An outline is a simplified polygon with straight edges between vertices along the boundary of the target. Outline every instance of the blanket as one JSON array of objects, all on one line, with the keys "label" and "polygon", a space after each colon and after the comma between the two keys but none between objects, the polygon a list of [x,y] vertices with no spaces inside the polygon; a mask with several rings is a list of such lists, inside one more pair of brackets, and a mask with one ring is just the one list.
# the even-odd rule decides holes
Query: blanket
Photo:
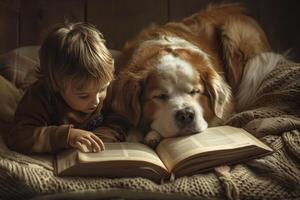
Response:
[{"label": "blanket", "polygon": [[58,177],[54,175],[50,156],[47,162],[41,158],[25,156],[9,150],[2,142],[0,146],[0,199],[20,199],[45,196],[53,194],[58,195],[80,195],[87,199],[97,194],[97,199],[112,199],[118,197],[125,199],[138,199],[143,194],[145,199],[300,199],[300,74],[300,64],[294,63],[283,58],[271,72],[262,83],[257,91],[255,99],[247,110],[236,114],[229,119],[225,124],[244,128],[274,149],[274,153],[265,157],[232,166],[220,166],[209,172],[186,177],[182,177],[171,181],[159,184],[143,178],[125,178],[111,179],[96,177]]}]

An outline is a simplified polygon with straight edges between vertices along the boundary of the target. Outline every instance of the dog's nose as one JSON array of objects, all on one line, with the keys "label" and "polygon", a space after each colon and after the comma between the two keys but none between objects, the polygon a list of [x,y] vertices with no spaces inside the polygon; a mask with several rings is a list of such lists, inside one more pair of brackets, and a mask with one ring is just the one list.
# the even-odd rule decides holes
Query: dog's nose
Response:
[{"label": "dog's nose", "polygon": [[178,110],[175,115],[176,123],[181,127],[183,127],[189,124],[194,121],[195,114],[194,110],[188,107],[181,110]]}]

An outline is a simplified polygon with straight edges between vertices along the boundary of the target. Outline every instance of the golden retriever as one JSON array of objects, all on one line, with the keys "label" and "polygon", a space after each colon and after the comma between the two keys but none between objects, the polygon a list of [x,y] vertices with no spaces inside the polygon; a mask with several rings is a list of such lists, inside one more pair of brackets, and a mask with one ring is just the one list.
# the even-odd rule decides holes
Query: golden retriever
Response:
[{"label": "golden retriever", "polygon": [[171,22],[161,26],[151,26],[143,30],[132,40],[126,44],[121,58],[117,67],[118,72],[116,81],[114,82],[111,108],[112,112],[128,120],[131,126],[129,133],[128,140],[139,140],[143,139],[145,143],[154,146],[163,138],[199,133],[208,127],[220,125],[234,112],[238,99],[234,98],[238,91],[242,91],[246,88],[239,88],[246,65],[250,72],[252,66],[246,64],[257,55],[271,51],[270,46],[263,31],[256,21],[245,14],[242,7],[232,4],[226,5],[211,5],[206,9],[199,12],[178,22]]}]

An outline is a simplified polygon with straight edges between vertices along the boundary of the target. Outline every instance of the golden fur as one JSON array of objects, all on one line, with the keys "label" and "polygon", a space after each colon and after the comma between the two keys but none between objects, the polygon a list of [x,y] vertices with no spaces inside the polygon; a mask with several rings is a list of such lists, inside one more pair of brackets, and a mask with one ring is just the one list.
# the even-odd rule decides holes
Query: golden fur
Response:
[{"label": "golden fur", "polygon": [[208,126],[215,126],[220,124],[234,112],[235,101],[233,97],[238,89],[247,62],[260,53],[272,51],[263,31],[255,20],[245,15],[242,7],[230,4],[230,5],[209,6],[208,8],[178,22],[172,22],[162,26],[151,26],[144,30],[135,38],[126,44],[122,57],[117,67],[118,75],[114,85],[114,94],[112,102],[112,111],[129,120],[136,132],[149,133],[146,137],[146,143],[158,142],[163,137],[191,134],[201,131]]}]

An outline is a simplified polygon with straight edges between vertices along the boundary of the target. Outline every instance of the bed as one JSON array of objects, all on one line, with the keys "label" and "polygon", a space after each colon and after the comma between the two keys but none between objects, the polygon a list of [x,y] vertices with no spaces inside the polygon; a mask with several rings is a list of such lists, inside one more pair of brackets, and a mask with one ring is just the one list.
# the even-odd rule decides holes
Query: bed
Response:
[{"label": "bed", "polygon": [[[226,124],[244,128],[274,149],[273,154],[236,165],[219,167],[209,172],[187,177],[183,177],[162,183],[156,183],[144,178],[122,178],[110,179],[99,177],[58,177],[53,174],[53,155],[28,156],[9,150],[3,141],[2,136],[9,133],[9,128],[12,124],[13,114],[18,102],[29,85],[36,80],[35,67],[38,63],[38,46],[25,46],[0,55],[0,150],[0,199],[129,199],[239,199],[300,199],[300,193],[300,68],[299,64],[283,59],[262,85],[257,94],[257,98],[262,98],[266,92],[270,94],[284,94],[276,97],[277,101],[267,98],[249,110],[237,114],[227,121]],[[120,52],[112,50],[114,58],[118,59]],[[281,78],[276,78],[278,73]]]}]

